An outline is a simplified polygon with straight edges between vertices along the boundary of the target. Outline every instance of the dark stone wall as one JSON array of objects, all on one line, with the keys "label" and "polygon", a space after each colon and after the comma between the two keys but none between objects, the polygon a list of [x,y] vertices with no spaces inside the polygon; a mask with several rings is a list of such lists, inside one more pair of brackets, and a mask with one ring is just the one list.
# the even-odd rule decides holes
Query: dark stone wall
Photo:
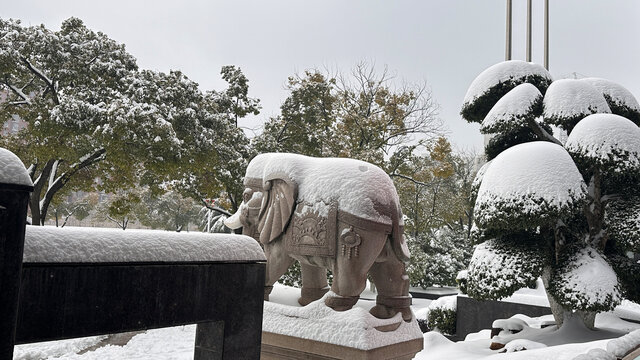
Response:
[{"label": "dark stone wall", "polygon": [[224,333],[224,341],[217,344],[200,343],[195,345],[211,354],[222,351],[225,359],[259,359],[262,318],[265,263],[244,263],[104,264],[45,264],[25,263],[23,267],[16,337],[16,343],[26,343],[199,323],[198,332],[204,331],[213,334]]},{"label": "dark stone wall", "polygon": [[490,329],[494,320],[501,319],[507,319],[516,314],[522,314],[531,317],[536,317],[551,314],[550,308],[546,307],[515,303],[489,300],[487,301],[481,301],[466,297],[457,297],[457,309],[456,336],[457,340],[464,340],[467,334],[477,332],[484,329]]}]

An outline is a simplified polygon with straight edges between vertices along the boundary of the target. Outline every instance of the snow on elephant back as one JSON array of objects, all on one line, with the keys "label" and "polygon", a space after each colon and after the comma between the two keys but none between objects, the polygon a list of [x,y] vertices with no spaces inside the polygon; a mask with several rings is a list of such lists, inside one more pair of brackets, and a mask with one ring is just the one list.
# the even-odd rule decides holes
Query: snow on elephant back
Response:
[{"label": "snow on elephant back", "polygon": [[249,164],[244,180],[245,188],[243,202],[236,213],[225,222],[231,228],[243,227],[243,233],[253,236],[263,244],[267,259],[265,299],[267,299],[273,285],[297,259],[302,265],[302,288],[299,303],[305,305],[322,297],[328,290],[326,268],[333,272],[332,293],[324,299],[326,304],[336,310],[347,310],[353,306],[364,289],[368,273],[379,290],[377,304],[370,312],[378,318],[390,318],[400,311],[405,320],[411,320],[409,285],[405,267],[410,255],[403,236],[403,220],[398,196],[391,178],[379,167],[362,161],[345,158],[314,158],[295,154],[269,153],[256,156]]},{"label": "snow on elephant back", "polygon": [[[557,80],[552,82],[540,81],[543,72],[538,65],[510,61],[495,65],[479,75],[470,87],[461,114],[470,122],[482,122],[481,131],[493,137],[485,150],[491,160],[479,172],[472,186],[472,199],[475,203],[473,237],[478,244],[463,282],[468,295],[482,299],[500,299],[508,296],[520,288],[534,285],[536,277],[542,277],[556,322],[560,326],[567,317],[579,317],[587,327],[594,327],[595,313],[612,309],[625,297],[635,301],[640,300],[640,265],[628,256],[640,250],[640,107],[634,96],[622,86],[608,80],[594,78]],[[470,109],[483,109],[470,115]]]}]

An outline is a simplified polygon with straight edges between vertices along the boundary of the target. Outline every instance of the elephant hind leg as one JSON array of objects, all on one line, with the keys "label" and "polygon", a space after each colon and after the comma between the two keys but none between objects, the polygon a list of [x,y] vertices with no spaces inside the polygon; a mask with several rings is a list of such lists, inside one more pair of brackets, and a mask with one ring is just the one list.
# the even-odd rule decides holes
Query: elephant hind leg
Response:
[{"label": "elephant hind leg", "polygon": [[298,304],[305,306],[310,303],[321,298],[329,289],[327,281],[327,273],[325,268],[309,265],[301,262],[302,278],[302,283],[301,296],[298,300]]},{"label": "elephant hind leg", "polygon": [[409,288],[409,279],[405,269],[405,264],[394,256],[389,256],[386,261],[374,263],[370,271],[370,275],[377,289],[378,293],[375,306],[369,312],[377,318],[389,318],[395,316],[396,313],[401,312],[404,320],[409,322],[412,318],[412,314],[410,308],[412,302],[408,292]]}]

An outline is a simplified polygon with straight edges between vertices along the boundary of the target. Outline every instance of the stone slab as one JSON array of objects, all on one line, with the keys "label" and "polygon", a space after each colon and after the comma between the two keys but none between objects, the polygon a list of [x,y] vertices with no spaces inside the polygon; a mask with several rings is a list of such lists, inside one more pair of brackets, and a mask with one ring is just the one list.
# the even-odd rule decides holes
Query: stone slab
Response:
[{"label": "stone slab", "polygon": [[266,360],[285,360],[294,359],[317,360],[336,359],[371,360],[394,359],[402,360],[407,359],[412,359],[417,353],[423,349],[423,339],[416,339],[395,344],[367,350],[363,350],[349,347],[273,333],[262,331],[261,359]]}]

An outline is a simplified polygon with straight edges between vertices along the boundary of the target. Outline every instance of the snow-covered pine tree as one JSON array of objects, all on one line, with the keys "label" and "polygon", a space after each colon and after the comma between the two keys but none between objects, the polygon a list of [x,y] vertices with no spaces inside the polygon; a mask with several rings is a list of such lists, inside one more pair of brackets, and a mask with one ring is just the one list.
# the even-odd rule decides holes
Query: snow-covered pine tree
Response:
[{"label": "snow-covered pine tree", "polygon": [[[639,301],[640,265],[631,259],[633,252],[640,252],[640,135],[640,105],[630,92],[620,85],[604,79],[567,79],[551,82],[551,76],[542,66],[520,61],[507,61],[492,66],[477,77],[468,90],[461,114],[469,121],[481,122],[481,132],[505,139],[514,134],[533,134],[504,142],[514,145],[501,152],[478,173],[472,192],[475,202],[474,214],[477,227],[473,233],[478,244],[464,281],[469,295],[482,299],[501,299],[523,287],[533,285],[537,277],[542,276],[555,319],[560,326],[567,317],[579,316],[587,327],[593,327],[596,312],[611,310],[625,297]],[[569,134],[564,143],[552,135],[550,124]]]}]

